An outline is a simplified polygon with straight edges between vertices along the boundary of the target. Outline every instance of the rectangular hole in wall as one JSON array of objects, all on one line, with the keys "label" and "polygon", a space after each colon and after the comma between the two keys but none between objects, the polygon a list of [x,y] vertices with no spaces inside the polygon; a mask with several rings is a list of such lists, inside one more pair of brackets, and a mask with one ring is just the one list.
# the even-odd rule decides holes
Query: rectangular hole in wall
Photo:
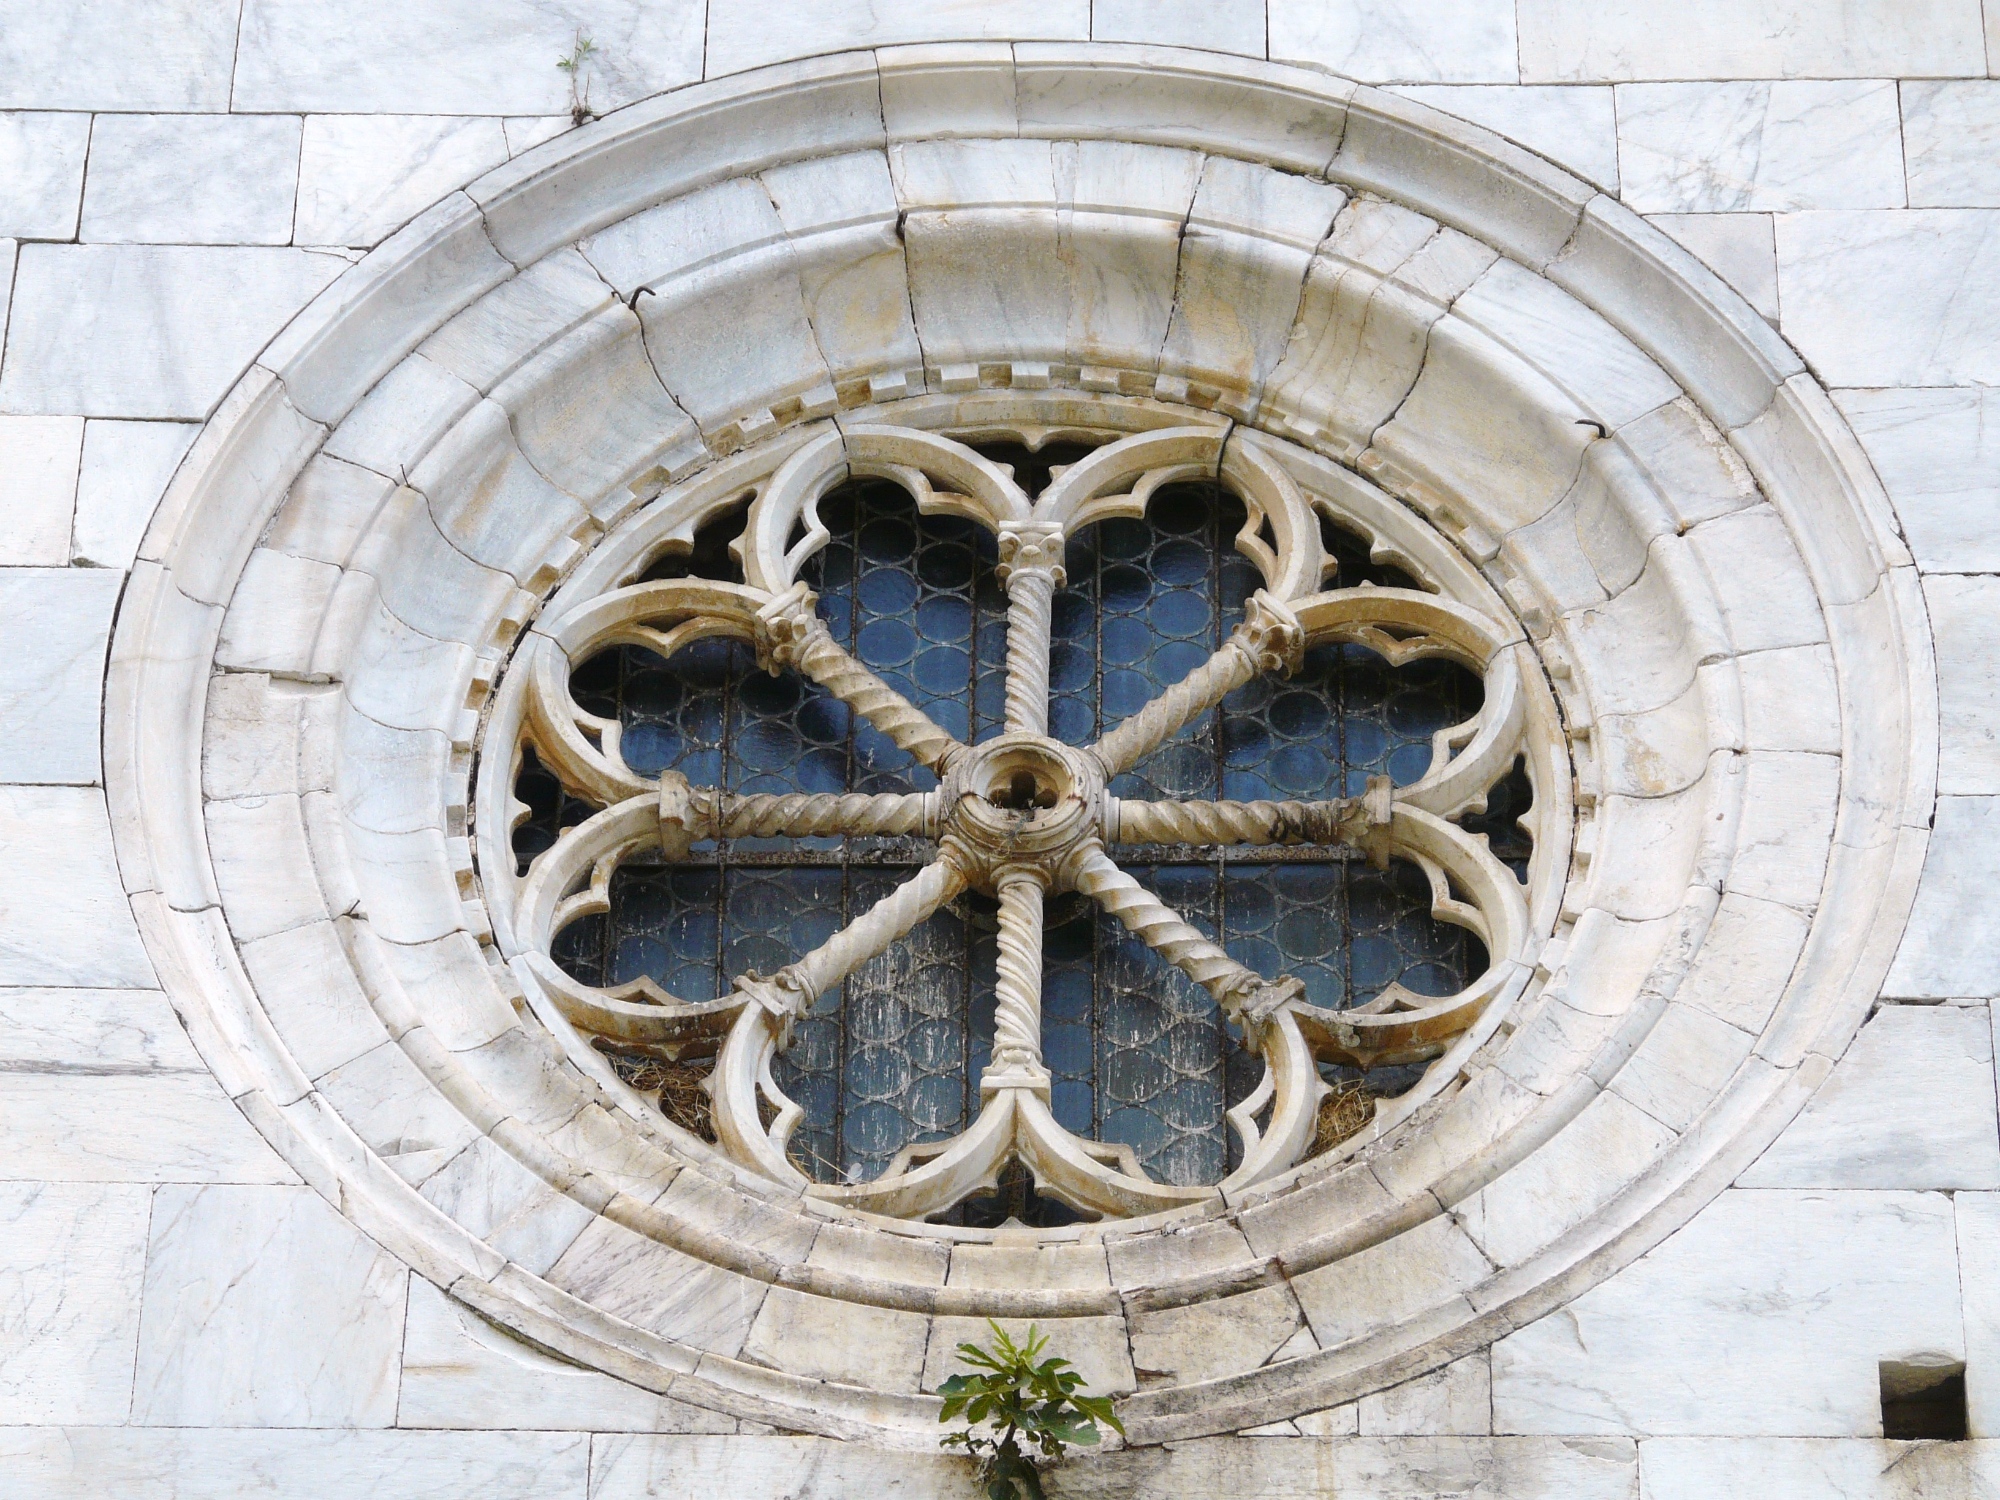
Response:
[{"label": "rectangular hole in wall", "polygon": [[1929,1439],[1964,1440],[1968,1435],[1963,1362],[1940,1357],[1918,1356],[1908,1360],[1880,1362],[1879,1370],[1883,1434],[1888,1439]]}]

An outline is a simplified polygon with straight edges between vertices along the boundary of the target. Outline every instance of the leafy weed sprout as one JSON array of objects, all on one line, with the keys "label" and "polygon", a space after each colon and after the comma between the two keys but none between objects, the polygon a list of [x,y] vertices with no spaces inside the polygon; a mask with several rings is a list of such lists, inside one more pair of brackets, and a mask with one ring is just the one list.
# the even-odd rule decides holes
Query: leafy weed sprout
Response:
[{"label": "leafy weed sprout", "polygon": [[597,50],[595,43],[579,28],[575,34],[571,53],[557,61],[556,67],[568,75],[570,88],[570,109],[573,126],[580,126],[595,117],[589,107],[589,61]]},{"label": "leafy weed sprout", "polygon": [[[941,1446],[963,1448],[977,1461],[989,1500],[1045,1500],[1036,1459],[1057,1463],[1071,1445],[1090,1446],[1100,1442],[1099,1422],[1125,1435],[1110,1398],[1077,1394],[1085,1382],[1063,1358],[1051,1356],[1036,1363],[1049,1341],[1032,1326],[1020,1345],[989,1319],[994,1341],[991,1351],[969,1342],[957,1345],[960,1361],[982,1373],[952,1375],[940,1387],[943,1404],[940,1423],[962,1418],[967,1425],[942,1437]],[[990,1433],[973,1431],[985,1424]]]}]

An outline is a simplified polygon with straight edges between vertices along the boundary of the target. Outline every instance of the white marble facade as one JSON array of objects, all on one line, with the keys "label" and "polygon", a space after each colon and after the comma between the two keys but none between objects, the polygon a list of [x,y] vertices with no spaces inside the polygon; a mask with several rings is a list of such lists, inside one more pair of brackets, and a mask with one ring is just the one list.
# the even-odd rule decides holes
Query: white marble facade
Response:
[{"label": "white marble facade", "polygon": [[[427,0],[0,2],[0,840],[0,1495],[418,1497],[941,1496],[974,1492],[957,1460],[800,1434],[684,1401],[537,1349],[447,1296],[272,1148],[243,1081],[210,1071],[141,932],[105,802],[106,657],[120,604],[151,584],[134,555],[181,456],[268,340],[359,257],[444,197],[570,127],[561,56],[580,27],[599,45],[590,104],[603,112],[711,77],[846,49],[928,42],[1157,42],[1297,65],[1373,84],[1492,129],[1621,200],[1713,269],[1804,358],[1879,476],[1916,569],[1934,651],[1936,799],[1910,923],[1867,1017],[1794,1120],[1664,1241],[1561,1305],[1384,1390],[1242,1433],[1132,1448],[1060,1474],[1059,1494],[1432,1495],[1886,1497],[2000,1494],[2000,1167],[1994,1005],[2000,994],[2000,675],[2000,0],[1692,0],[1667,24],[1641,0],[844,0],[775,9],[726,0]],[[249,974],[325,975],[322,1008],[279,1020],[327,1098],[404,1111],[383,1151],[450,1213],[540,1272],[578,1235],[559,1201],[482,1166],[489,1142],[426,1096],[344,968],[326,911],[258,901],[257,860],[312,836],[309,802],[258,778],[291,744],[246,697],[244,737],[199,767],[234,888],[221,891]],[[1576,1174],[1651,1155],[1686,1124],[1672,1100],[1758,1028],[1719,980],[1689,1002],[1573,1138]],[[1924,1354],[1965,1360],[1972,1442],[1911,1445],[1881,1439],[1876,1363]],[[1433,1224],[1431,1277],[1502,1263],[1567,1196],[1485,1193]],[[1360,1256],[1246,1310],[1244,1337],[1272,1346],[1336,1325],[1373,1284]],[[1166,1316],[1140,1314],[1083,1359],[1110,1384],[1202,1361]],[[360,521],[269,553],[273,601],[333,585]],[[444,370],[342,438],[384,444],[478,394]],[[1767,669],[1825,673],[1811,646],[1783,636],[1783,601],[1745,597]],[[1782,948],[1795,917],[1780,887],[1725,897],[1719,918]],[[923,1370],[956,1328],[882,1318],[876,1355]],[[221,639],[252,674],[280,651],[238,597]],[[1801,798],[1834,742],[1789,724],[1784,794]],[[739,1332],[752,1351],[815,1298],[775,1293]],[[1701,560],[1724,581],[1759,542],[1750,522]],[[445,841],[420,812],[371,835]],[[853,1351],[829,1347],[826,1378],[849,1376]]]}]

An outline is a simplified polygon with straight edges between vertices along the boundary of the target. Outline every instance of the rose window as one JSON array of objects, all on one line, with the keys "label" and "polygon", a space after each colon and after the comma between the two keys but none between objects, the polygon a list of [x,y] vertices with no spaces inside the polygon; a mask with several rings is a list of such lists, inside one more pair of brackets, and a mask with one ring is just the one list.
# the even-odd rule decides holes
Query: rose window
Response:
[{"label": "rose window", "polygon": [[1044,1222],[1153,1213],[1267,1179],[1369,1127],[1371,1110],[1461,1038],[1516,975],[1529,932],[1527,884],[1550,766],[1532,751],[1553,711],[1518,627],[1440,534],[1350,472],[1202,413],[1149,402],[1065,400],[1058,412],[1024,394],[986,405],[924,398],[891,420],[797,432],[654,493],[553,599],[508,670],[527,677],[514,787],[522,960],[572,1031],[669,1120],[760,1175],[846,1207],[900,1217]]}]

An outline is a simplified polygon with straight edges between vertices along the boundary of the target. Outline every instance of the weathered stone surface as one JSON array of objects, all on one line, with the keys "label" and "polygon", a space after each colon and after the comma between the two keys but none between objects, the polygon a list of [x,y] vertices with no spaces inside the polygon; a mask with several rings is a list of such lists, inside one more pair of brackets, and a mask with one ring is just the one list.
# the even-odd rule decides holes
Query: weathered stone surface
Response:
[{"label": "weathered stone surface", "polygon": [[385,0],[366,0],[334,10],[303,0],[257,0],[243,13],[232,102],[234,109],[396,114],[420,100],[438,114],[557,114],[568,112],[568,87],[554,60],[570,54],[578,25],[599,44],[591,65],[591,106],[600,113],[701,76],[703,7],[685,3],[655,4],[626,0],[584,14],[569,5],[546,9],[524,0],[419,11]]},{"label": "weathered stone surface", "polygon": [[86,422],[71,539],[71,562],[90,566],[122,570],[130,566],[142,536],[163,491],[198,430],[192,423],[97,421]]},{"label": "weathered stone surface", "polygon": [[1026,13],[982,0],[956,0],[945,7],[916,0],[829,0],[808,12],[776,12],[728,6],[716,10],[709,20],[706,67],[709,76],[744,70],[777,61],[854,48],[949,40],[1006,39],[1083,39],[1091,33],[1089,0],[1059,0]]},{"label": "weathered stone surface", "polygon": [[2000,207],[2000,91],[1991,80],[1965,81],[1910,80],[1901,85],[1903,141],[1907,165],[1909,204],[1913,207]]},{"label": "weathered stone surface", "polygon": [[104,654],[122,579],[119,574],[102,570],[0,569],[0,617],[9,620],[14,645],[0,656],[0,779],[17,783],[93,784],[99,780],[99,710]]},{"label": "weathered stone surface", "polygon": [[67,563],[84,425],[79,418],[55,416],[0,416],[0,515],[6,519],[0,531],[0,567],[62,567]]},{"label": "weathered stone surface", "polygon": [[1491,1430],[1492,1417],[1489,1360],[1483,1352],[1452,1363],[1416,1379],[1363,1398],[1358,1404],[1359,1431],[1368,1436],[1417,1436],[1484,1435]]},{"label": "weathered stone surface", "polygon": [[119,881],[102,793],[91,789],[0,787],[0,843],[10,854],[0,865],[0,983],[150,987],[156,983]]},{"label": "weathered stone surface", "polygon": [[1622,198],[1640,213],[1700,213],[1903,207],[1904,190],[1895,83],[1876,80],[1826,82],[1801,80],[1770,82],[1627,84],[1617,89]]},{"label": "weathered stone surface", "polygon": [[1321,1348],[1331,1348],[1365,1333],[1385,1317],[1400,1318],[1452,1301],[1490,1274],[1490,1262],[1450,1217],[1437,1217],[1385,1243],[1290,1280]]},{"label": "weathered stone surface", "polygon": [[0,1397],[14,1422],[117,1426],[127,1418],[140,1314],[140,1290],[152,1193],[143,1185],[0,1182]]},{"label": "weathered stone surface", "polygon": [[294,240],[302,245],[373,246],[442,196],[508,158],[507,142],[499,119],[427,115],[313,115],[306,120],[298,168],[298,208]]},{"label": "weathered stone surface", "polygon": [[1519,76],[1512,14],[1501,8],[1463,1],[1431,7],[1408,0],[1368,0],[1351,6],[1329,7],[1306,0],[1269,0],[1269,55],[1273,60],[1310,63],[1343,76],[1370,82],[1515,82]]},{"label": "weathered stone surface", "polygon": [[1093,40],[1196,47],[1227,51],[1261,59],[1266,53],[1266,7],[1262,0],[1131,0],[1093,0],[1090,11],[1090,35]]},{"label": "weathered stone surface", "polygon": [[890,1391],[910,1390],[922,1372],[930,1330],[929,1320],[921,1314],[847,1303],[777,1287],[768,1292],[742,1349],[743,1357],[797,1375]]},{"label": "weathered stone surface", "polygon": [[2000,1194],[1961,1192],[1954,1195],[1959,1271],[1966,1337],[1966,1395],[1969,1432],[1975,1437],[1993,1432],[2000,1423]]},{"label": "weathered stone surface", "polygon": [[1658,1438],[1639,1444],[1641,1475],[1647,1500],[1702,1500],[1724,1493],[1755,1494],[1769,1500],[1926,1500],[1933,1496],[1986,1495],[2000,1478],[2000,1446],[1992,1443],[1885,1442],[1879,1439],[1745,1438],[1686,1438]]},{"label": "weathered stone surface", "polygon": [[[1315,1500],[1333,1494],[1344,1500],[1432,1500],[1440,1494],[1558,1495],[1567,1500],[1627,1500],[1637,1491],[1637,1445],[1617,1442],[1566,1442],[1550,1439],[1317,1439],[1221,1438],[1069,1459],[1048,1477],[1049,1493],[1064,1500],[1107,1500],[1188,1494],[1269,1496],[1273,1500]],[[718,1486],[745,1500],[840,1500],[865,1492],[903,1500],[944,1500],[971,1489],[970,1466],[958,1457],[894,1453],[809,1438],[760,1436],[743,1438],[609,1435],[593,1443],[592,1500],[696,1500]]]},{"label": "weathered stone surface", "polygon": [[92,119],[87,113],[0,113],[0,233],[10,237],[61,240],[75,235]]},{"label": "weathered stone surface", "polygon": [[610,1432],[735,1432],[736,1419],[678,1401],[551,1357],[515,1339],[453,1301],[420,1278],[411,1278],[402,1352],[397,1422],[400,1427],[465,1429],[486,1432],[526,1429]]},{"label": "weathered stone surface", "polygon": [[1241,1373],[1265,1364],[1298,1333],[1304,1321],[1296,1300],[1287,1287],[1263,1287],[1230,1297],[1133,1315],[1131,1336],[1132,1356],[1140,1387],[1187,1384]]},{"label": "weathered stone surface", "polygon": [[[131,1495],[139,1500],[178,1500],[196,1493],[206,1500],[247,1500],[274,1493],[310,1493],[318,1500],[407,1500],[469,1486],[493,1495],[534,1495],[540,1500],[585,1500],[590,1438],[581,1432],[407,1432],[376,1430],[257,1430],[149,1428],[94,1429],[83,1442],[77,1432],[51,1428],[0,1429],[0,1463],[31,1492],[55,1496]],[[193,1475],[202,1476],[200,1490],[189,1490]]]},{"label": "weathered stone surface", "polygon": [[1698,0],[1682,9],[1674,26],[1663,26],[1646,0],[1531,0],[1520,8],[1521,75],[1524,81],[1577,82],[1636,79],[1946,76],[1983,74],[1985,66],[1978,9],[1963,0],[1871,0],[1847,5],[1838,0]]},{"label": "weathered stone surface", "polygon": [[1648,216],[1649,221],[1679,242],[1745,298],[1755,310],[1774,322],[1779,312],[1774,223],[1770,214],[1732,213],[1665,213]]},{"label": "weathered stone surface", "polygon": [[1827,383],[1839,386],[1940,386],[2000,384],[2000,236],[1994,233],[1995,211],[1934,209],[1893,212],[1833,211],[1786,215],[1777,222],[1777,247],[1784,330]]},{"label": "weathered stone surface", "polygon": [[1646,1259],[1493,1347],[1495,1429],[1509,1432],[1869,1435],[1880,1431],[1877,1361],[1926,1350],[1963,1350],[1950,1198],[1927,1193],[1753,1191],[1726,1192]]},{"label": "weathered stone surface", "polygon": [[394,1422],[406,1270],[306,1187],[168,1186],[158,1190],[150,1237],[133,1409],[136,1423],[166,1426],[385,1427]]},{"label": "weathered stone surface", "polygon": [[8,1140],[10,1159],[45,1180],[57,1182],[175,1182],[284,1183],[296,1180],[292,1172],[255,1131],[211,1077],[200,1074],[118,1074],[84,1078],[62,1073],[0,1073],[0,1134]]},{"label": "weathered stone surface", "polygon": [[1481,125],[1549,159],[1611,193],[1619,189],[1619,166],[1614,97],[1611,88],[1486,85],[1398,85],[1391,91]]},{"label": "weathered stone surface", "polygon": [[100,116],[90,138],[90,172],[84,196],[80,237],[88,242],[280,245],[293,241],[293,210],[299,182],[300,121],[288,116],[113,115]]},{"label": "weathered stone surface", "polygon": [[0,405],[9,411],[119,417],[202,418],[263,344],[346,265],[339,257],[286,248],[34,244],[20,251],[4,372],[0,370]]},{"label": "weathered stone surface", "polygon": [[1938,789],[1941,794],[1972,795],[2000,792],[2000,642],[2000,581],[1989,577],[1943,576],[1924,580],[1925,600],[1931,622],[1937,666],[1940,723]]},{"label": "weathered stone surface", "polygon": [[1746,1187],[1824,1188],[2000,1189],[2000,1138],[1997,1134],[1992,1022],[1987,1005],[1973,1005],[1886,1005],[1865,1025],[1808,1106],[1738,1181]]},{"label": "weathered stone surface", "polygon": [[2000,572],[2000,531],[1991,520],[2000,504],[2000,394],[1989,387],[1968,388],[1843,390],[1834,397],[1882,479],[1919,567],[1928,572]]},{"label": "weathered stone surface", "polygon": [[14,1073],[42,1069],[88,1073],[203,1073],[207,1072],[163,992],[142,989],[0,988],[0,1067]]},{"label": "weathered stone surface", "polygon": [[2000,994],[2000,934],[1986,918],[1986,894],[2000,878],[2000,797],[1940,796],[1914,907],[1896,959],[1882,990],[1885,997],[1923,999]]}]

